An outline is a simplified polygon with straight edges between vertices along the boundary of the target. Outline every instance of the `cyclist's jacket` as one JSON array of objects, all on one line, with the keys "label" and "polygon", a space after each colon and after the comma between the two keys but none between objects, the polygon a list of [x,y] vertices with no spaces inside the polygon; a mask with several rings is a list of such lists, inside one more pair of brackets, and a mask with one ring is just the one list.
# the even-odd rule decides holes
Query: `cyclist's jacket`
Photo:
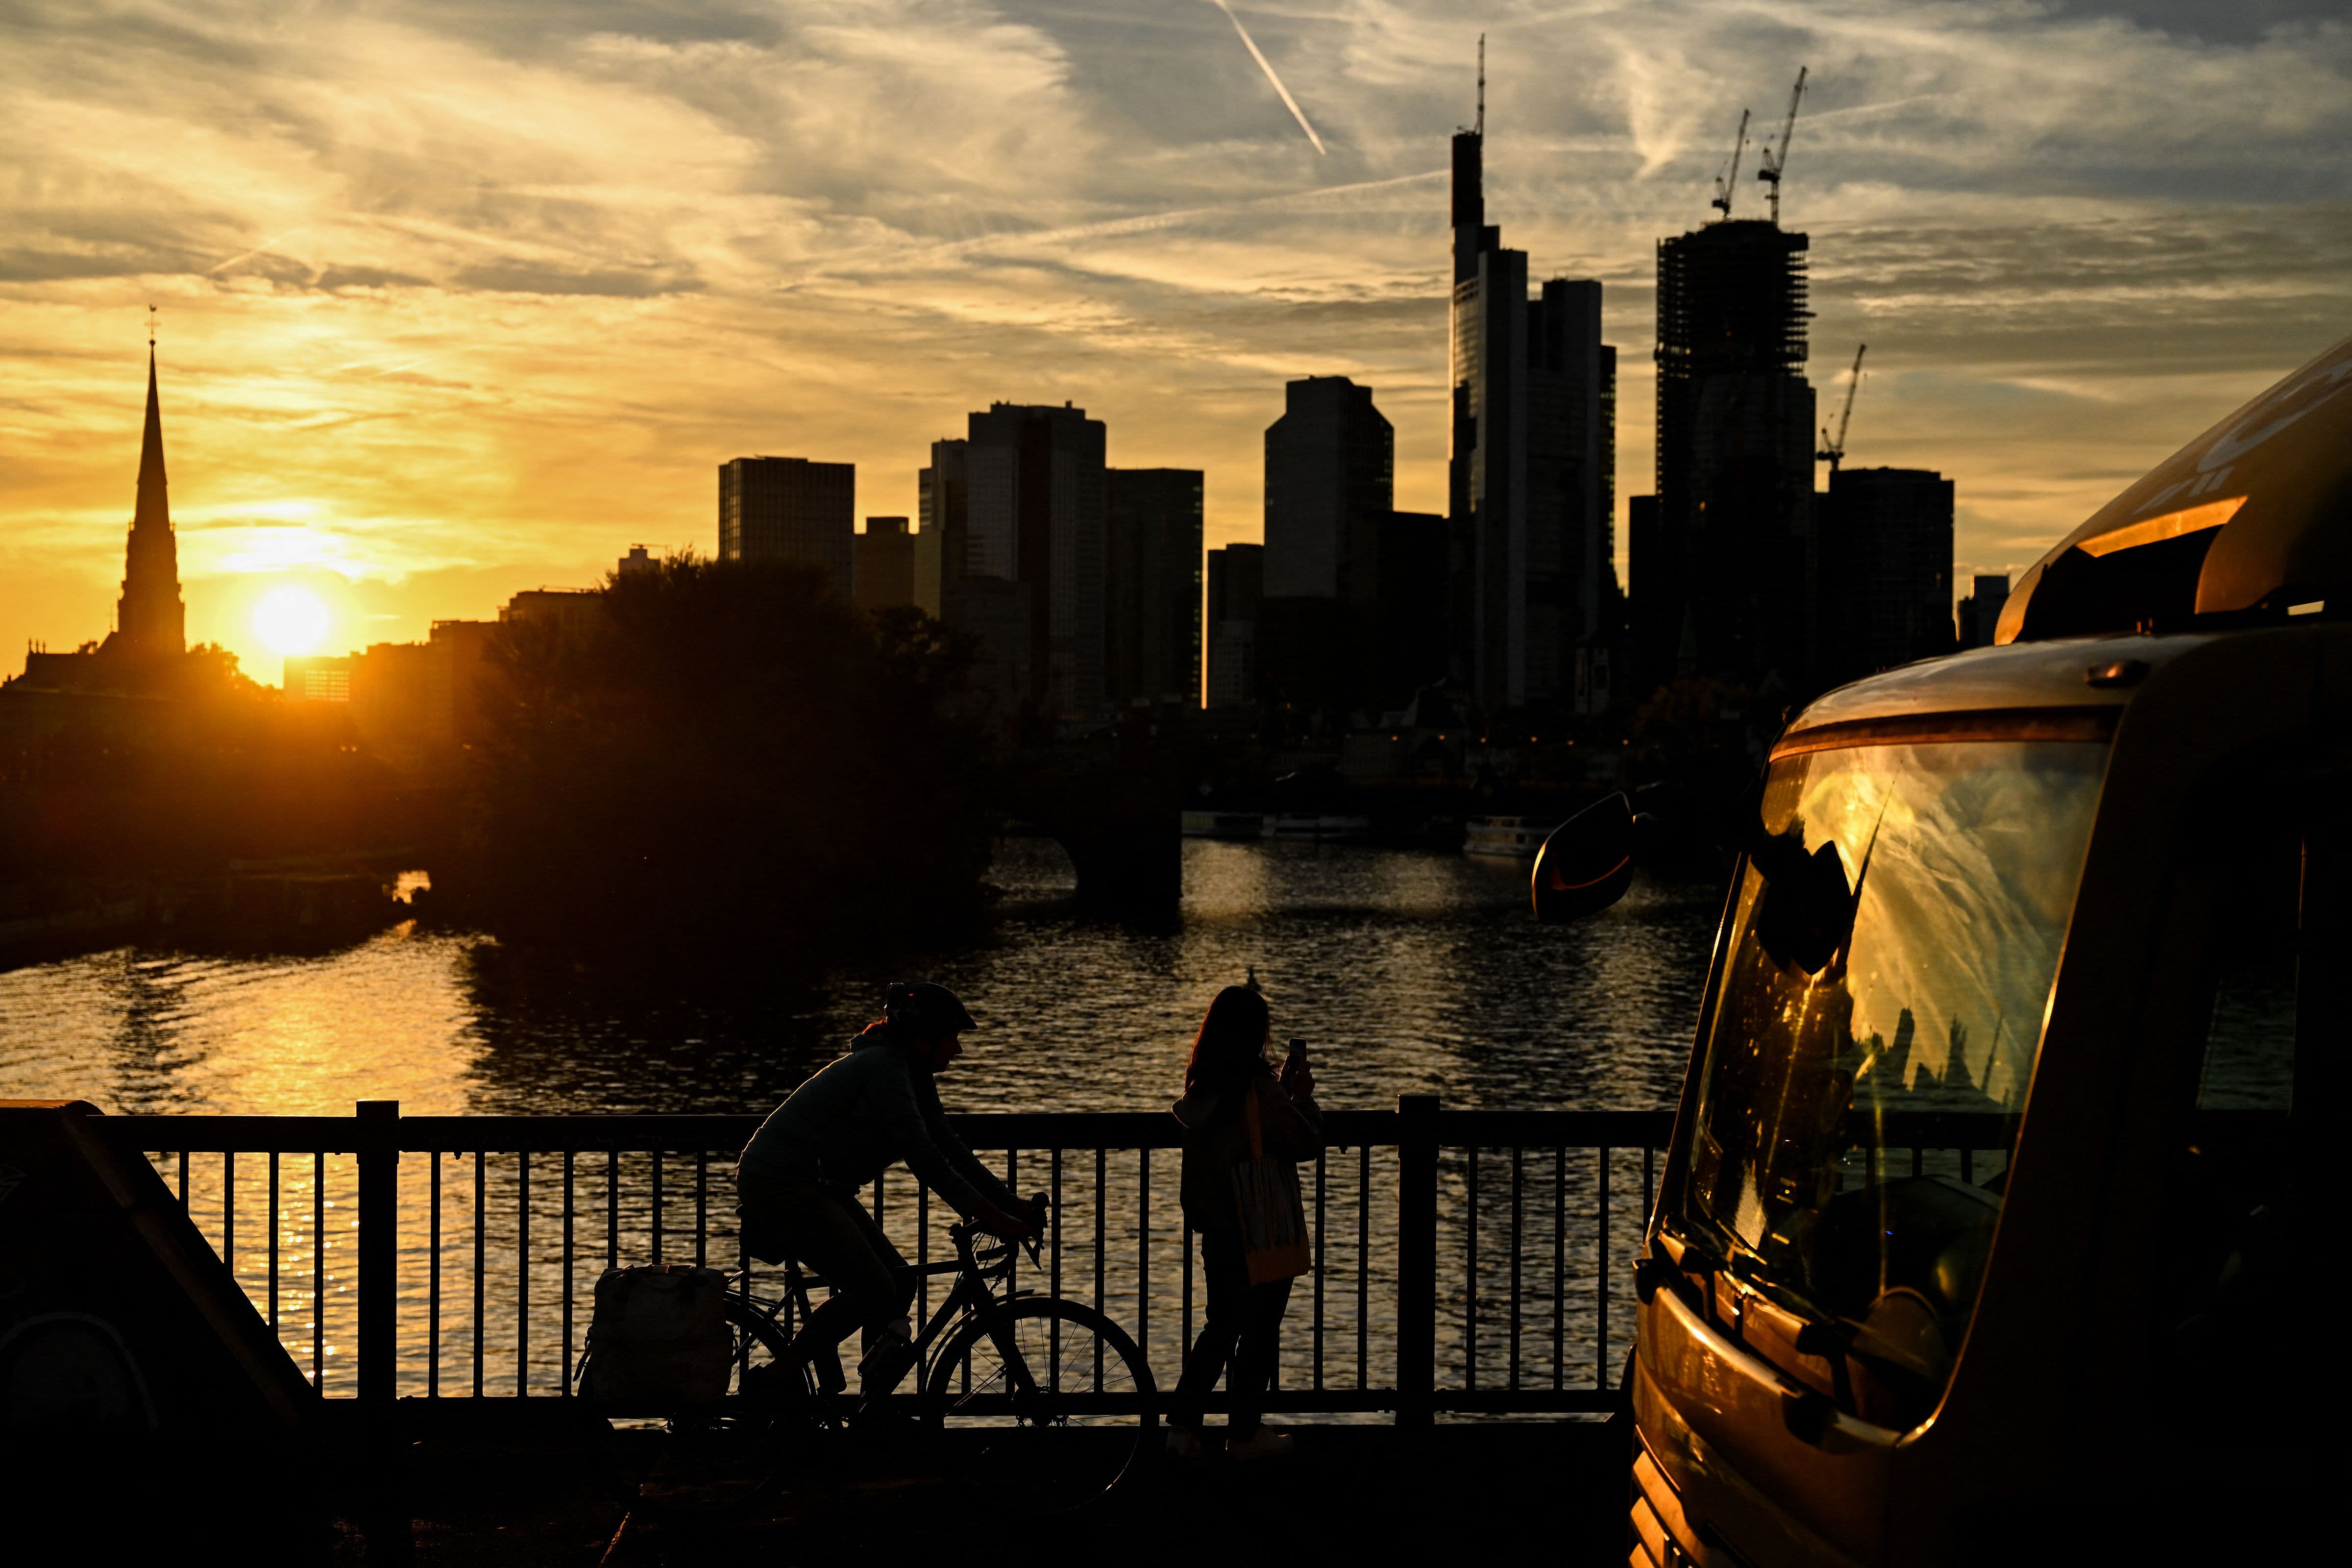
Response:
[{"label": "cyclist's jacket", "polygon": [[856,1037],[849,1051],[801,1085],[762,1124],[740,1155],[738,1173],[756,1173],[776,1181],[809,1183],[845,1199],[876,1178],[892,1163],[903,1160],[918,1179],[966,1216],[976,1213],[982,1198],[1008,1210],[1018,1202],[1003,1182],[986,1169],[949,1126],[932,1074],[909,1050],[898,1045],[887,1025],[877,1025]]}]

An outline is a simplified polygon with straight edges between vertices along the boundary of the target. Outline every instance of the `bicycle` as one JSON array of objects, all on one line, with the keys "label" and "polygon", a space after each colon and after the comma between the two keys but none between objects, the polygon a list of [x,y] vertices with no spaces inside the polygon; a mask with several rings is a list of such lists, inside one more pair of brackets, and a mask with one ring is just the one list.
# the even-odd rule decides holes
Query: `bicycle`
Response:
[{"label": "bicycle", "polygon": [[[876,1392],[862,1398],[823,1386],[815,1363],[789,1384],[781,1370],[792,1336],[787,1324],[806,1320],[819,1278],[753,1239],[750,1256],[782,1265],[780,1294],[759,1294],[749,1268],[731,1271],[723,1310],[734,1344],[727,1394],[709,1405],[660,1413],[669,1436],[661,1459],[635,1490],[635,1501],[674,1514],[701,1514],[749,1507],[791,1467],[839,1446],[854,1426],[910,1426],[956,1479],[1011,1511],[1034,1515],[1072,1511],[1106,1498],[1140,1471],[1157,1428],[1157,1389],[1141,1352],[1123,1329],[1088,1305],[1013,1288],[1016,1245],[953,1224],[954,1260],[915,1266],[918,1275],[957,1278],[923,1328],[897,1352],[901,1371],[890,1389],[914,1384],[910,1393]],[[579,1375],[586,1387],[591,1356],[583,1355]],[[1026,1247],[1034,1266],[1040,1253],[1034,1237]]]}]

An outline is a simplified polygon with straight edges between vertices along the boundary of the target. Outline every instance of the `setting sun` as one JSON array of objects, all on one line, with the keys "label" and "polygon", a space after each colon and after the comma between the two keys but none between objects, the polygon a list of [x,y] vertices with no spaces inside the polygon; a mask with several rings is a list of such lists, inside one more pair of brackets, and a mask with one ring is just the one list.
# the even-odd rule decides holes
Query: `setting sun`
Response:
[{"label": "setting sun", "polygon": [[253,627],[272,650],[281,655],[299,655],[313,652],[326,634],[331,619],[327,607],[317,595],[305,588],[289,586],[271,591],[257,603],[253,613]]}]

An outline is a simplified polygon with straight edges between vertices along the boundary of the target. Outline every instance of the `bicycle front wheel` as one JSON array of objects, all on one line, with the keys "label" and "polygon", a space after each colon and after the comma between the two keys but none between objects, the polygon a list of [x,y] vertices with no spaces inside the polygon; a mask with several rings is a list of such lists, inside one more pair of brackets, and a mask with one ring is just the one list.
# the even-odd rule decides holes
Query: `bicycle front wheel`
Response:
[{"label": "bicycle front wheel", "polygon": [[1058,1300],[1023,1298],[966,1321],[933,1363],[924,1388],[924,1420],[939,1433],[942,1455],[958,1479],[1003,1506],[1033,1515],[1066,1512],[1100,1500],[1139,1470],[1157,1426],[1156,1388],[1141,1352],[1123,1329],[1090,1308]]}]

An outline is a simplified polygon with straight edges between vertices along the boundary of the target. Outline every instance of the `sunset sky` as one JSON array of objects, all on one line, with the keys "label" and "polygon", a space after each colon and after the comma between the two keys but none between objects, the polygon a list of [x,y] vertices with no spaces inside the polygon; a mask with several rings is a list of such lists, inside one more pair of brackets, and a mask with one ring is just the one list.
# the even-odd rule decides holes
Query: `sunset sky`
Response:
[{"label": "sunset sky", "polygon": [[1812,72],[1789,166],[1784,221],[1812,235],[1813,379],[1831,409],[1857,339],[1871,344],[1848,462],[1937,468],[1958,480],[1961,572],[2023,565],[2147,466],[2352,326],[2352,34],[2337,0],[2124,4],[1447,4],[1390,0],[1233,5],[1328,151],[1319,153],[1214,0],[800,3],[0,4],[0,673],[31,637],[65,648],[108,630],[136,473],[148,303],[158,304],[165,429],[191,638],[224,641],[274,682],[250,610],[272,587],[310,586],[336,615],[330,649],[423,637],[430,618],[487,616],[516,588],[592,583],[630,543],[713,548],[717,464],[751,451],[856,462],[859,515],[911,513],[926,446],[992,400],[1077,404],[1108,421],[1113,465],[1204,468],[1211,544],[1259,534],[1262,434],[1295,375],[1344,373],[1370,384],[1397,430],[1399,505],[1444,508],[1447,134],[1471,116],[1476,35],[1489,34],[1488,212],[1538,276],[1600,277],[1620,361],[1620,501],[1650,487],[1654,241],[1699,222],[1742,107],[1776,126],[1799,65]]}]

